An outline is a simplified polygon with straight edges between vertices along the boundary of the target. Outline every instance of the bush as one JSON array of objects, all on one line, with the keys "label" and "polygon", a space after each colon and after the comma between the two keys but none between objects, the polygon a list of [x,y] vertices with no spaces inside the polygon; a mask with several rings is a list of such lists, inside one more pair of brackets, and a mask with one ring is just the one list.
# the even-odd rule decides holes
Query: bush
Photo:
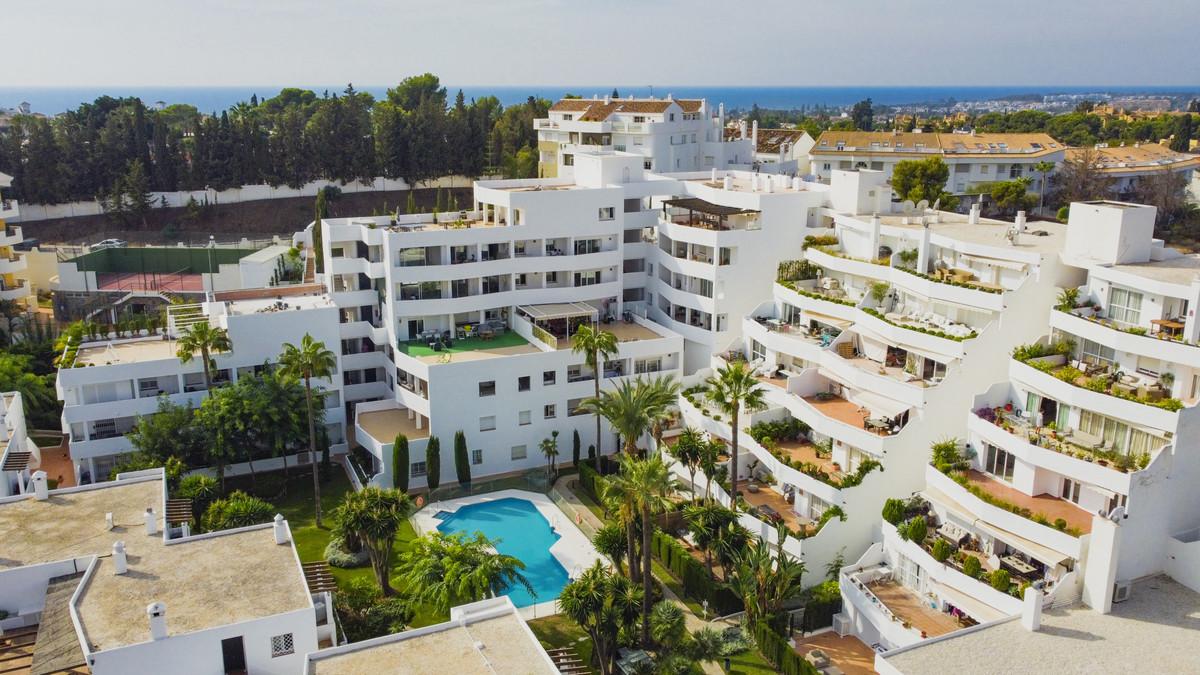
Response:
[{"label": "bush", "polygon": [[882,513],[882,517],[888,522],[897,527],[904,520],[905,514],[905,504],[903,500],[892,498],[886,500]]},{"label": "bush", "polygon": [[227,498],[214,500],[203,515],[203,529],[210,532],[218,530],[233,529],[263,523],[271,522],[276,512],[275,507],[270,503],[241,491],[235,491]]},{"label": "bush", "polygon": [[1009,573],[1005,570],[994,570],[990,573],[989,580],[990,585],[996,590],[1007,593],[1011,582]]},{"label": "bush", "polygon": [[944,539],[938,538],[933,544],[931,553],[935,560],[939,562],[944,562],[949,558],[953,551],[953,547]]},{"label": "bush", "polygon": [[322,555],[331,566],[341,568],[353,568],[365,566],[369,561],[368,551],[364,548],[357,553],[350,552],[346,547],[344,541],[341,537],[335,536],[330,539]]},{"label": "bush", "polygon": [[359,578],[342,587],[334,595],[336,612],[348,640],[355,642],[403,631],[411,620],[413,613],[407,601],[399,597],[384,597],[371,579]]},{"label": "bush", "polygon": [[964,574],[977,579],[981,571],[981,563],[979,559],[974,556],[967,556],[962,565]]},{"label": "bush", "polygon": [[754,629],[754,637],[761,653],[779,671],[787,675],[819,675],[817,669],[800,655],[796,651],[783,636],[776,632],[765,622],[760,622]]},{"label": "bush", "polygon": [[924,517],[918,516],[909,521],[907,527],[907,538],[919,544],[923,542],[927,534],[927,524]]},{"label": "bush", "polygon": [[219,484],[215,478],[202,474],[192,474],[181,479],[175,494],[178,498],[191,500],[192,504],[193,514],[203,514],[219,493]]},{"label": "bush", "polygon": [[742,600],[731,590],[710,576],[704,564],[693,557],[687,551],[675,538],[657,530],[652,537],[651,548],[652,555],[658,558],[683,585],[685,594],[701,601],[708,601],[710,611],[717,615],[728,615],[745,609]]},{"label": "bush", "polygon": [[839,583],[835,580],[827,580],[804,591],[805,607],[802,621],[799,627],[806,632],[810,632],[833,625],[833,616],[841,611],[842,603]]}]

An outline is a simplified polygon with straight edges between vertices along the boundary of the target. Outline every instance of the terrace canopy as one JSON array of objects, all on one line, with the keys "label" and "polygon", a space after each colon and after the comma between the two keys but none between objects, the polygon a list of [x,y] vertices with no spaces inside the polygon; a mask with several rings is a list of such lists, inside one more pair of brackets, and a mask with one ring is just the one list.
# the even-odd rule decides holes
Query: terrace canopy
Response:
[{"label": "terrace canopy", "polygon": [[663,217],[679,223],[711,229],[725,230],[730,229],[727,219],[733,216],[759,214],[757,210],[715,204],[699,198],[676,198],[663,201]]},{"label": "terrace canopy", "polygon": [[523,305],[517,308],[518,314],[528,318],[534,325],[547,331],[556,338],[569,338],[581,324],[598,322],[599,316],[599,309],[589,304],[581,302]]}]

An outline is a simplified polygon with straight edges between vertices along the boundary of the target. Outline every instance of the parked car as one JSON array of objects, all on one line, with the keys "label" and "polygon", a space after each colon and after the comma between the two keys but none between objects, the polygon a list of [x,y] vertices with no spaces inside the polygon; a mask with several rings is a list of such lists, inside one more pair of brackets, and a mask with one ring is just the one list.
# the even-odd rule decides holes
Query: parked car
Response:
[{"label": "parked car", "polygon": [[123,248],[127,246],[127,242],[123,240],[111,238],[99,242],[91,246],[91,250],[101,250],[111,248]]}]

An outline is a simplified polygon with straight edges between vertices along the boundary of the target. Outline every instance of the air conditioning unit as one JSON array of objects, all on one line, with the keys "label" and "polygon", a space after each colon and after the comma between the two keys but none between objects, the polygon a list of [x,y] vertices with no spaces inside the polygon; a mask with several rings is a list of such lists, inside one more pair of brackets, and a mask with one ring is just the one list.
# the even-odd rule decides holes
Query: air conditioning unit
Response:
[{"label": "air conditioning unit", "polygon": [[1118,581],[1114,583],[1112,603],[1118,603],[1126,601],[1130,597],[1131,591],[1131,582],[1127,581]]},{"label": "air conditioning unit", "polygon": [[845,637],[852,632],[852,625],[850,617],[841,613],[833,615],[833,630],[840,636]]}]

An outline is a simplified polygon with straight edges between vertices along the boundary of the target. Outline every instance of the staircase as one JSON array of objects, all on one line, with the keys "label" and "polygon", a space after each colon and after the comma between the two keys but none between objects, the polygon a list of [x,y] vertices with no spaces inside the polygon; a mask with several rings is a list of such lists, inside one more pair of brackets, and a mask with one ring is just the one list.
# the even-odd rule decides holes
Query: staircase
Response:
[{"label": "staircase", "polygon": [[580,659],[574,647],[564,647],[547,650],[547,653],[560,673],[571,675],[584,675],[590,672],[590,668]]},{"label": "staircase", "polygon": [[24,675],[30,672],[33,658],[34,644],[37,636],[38,626],[34,625],[6,632],[0,638],[0,675]]}]

